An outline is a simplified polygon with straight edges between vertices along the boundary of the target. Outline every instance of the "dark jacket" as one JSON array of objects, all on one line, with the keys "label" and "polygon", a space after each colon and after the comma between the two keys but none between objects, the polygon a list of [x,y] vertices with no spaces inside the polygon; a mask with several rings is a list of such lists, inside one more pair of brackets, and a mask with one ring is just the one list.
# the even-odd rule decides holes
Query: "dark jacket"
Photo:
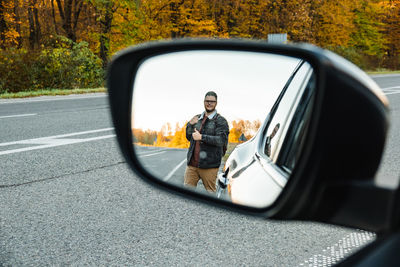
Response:
[{"label": "dark jacket", "polygon": [[[220,166],[224,151],[223,147],[227,144],[228,140],[229,131],[229,127],[226,119],[217,113],[212,119],[207,118],[200,133],[202,134],[202,139],[200,142],[200,151],[199,168],[205,169],[210,168],[217,168]],[[193,155],[196,140],[193,140],[192,134],[195,128],[199,130],[201,126],[202,120],[200,119],[194,126],[187,122],[186,131],[186,137],[190,142],[190,146],[187,155],[187,164],[189,165],[191,159]],[[202,116],[199,113],[198,117]]]}]

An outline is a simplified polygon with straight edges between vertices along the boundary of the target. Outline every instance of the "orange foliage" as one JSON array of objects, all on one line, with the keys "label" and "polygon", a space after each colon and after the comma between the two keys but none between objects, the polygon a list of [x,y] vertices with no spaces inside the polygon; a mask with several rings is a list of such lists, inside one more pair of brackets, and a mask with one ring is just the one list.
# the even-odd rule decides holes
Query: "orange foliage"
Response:
[{"label": "orange foliage", "polygon": [[241,135],[242,135],[243,133],[247,140],[251,139],[255,134],[261,125],[261,122],[258,120],[252,122],[248,120],[238,120],[240,121],[235,121],[231,122],[232,126],[230,130],[229,138],[229,142],[232,143],[238,143]]},{"label": "orange foliage", "polygon": [[[133,129],[134,143],[142,145],[149,145],[158,147],[181,148],[189,148],[190,142],[186,138],[186,121],[181,128],[179,123],[176,124],[174,133],[171,129],[170,123],[166,123],[166,124],[162,126],[161,130],[157,132],[148,130],[144,131],[140,129]],[[243,133],[248,140],[253,137],[262,123],[258,120],[254,121],[244,120],[240,120],[236,121],[233,121],[229,124],[231,125],[229,134],[228,143],[239,143],[239,138]]]},{"label": "orange foliage", "polygon": [[272,1],[260,0],[152,0],[83,0],[3,0],[0,4],[0,48],[17,47],[27,49],[43,49],[47,46],[53,46],[57,36],[64,36],[78,42],[85,41],[89,43],[89,47],[105,61],[107,57],[124,47],[152,40],[185,37],[207,37],[230,38],[234,37],[264,39],[271,33],[287,33],[289,41],[309,42],[332,49],[357,49],[366,55],[383,58],[392,67],[400,67],[399,51],[400,47],[399,12],[400,0],[362,0],[358,1],[348,0],[291,0],[276,0]]},{"label": "orange foliage", "polygon": [[[184,127],[180,127],[178,123],[176,124],[176,128],[174,133],[172,134],[170,130],[170,125],[168,122],[167,124],[163,126],[160,132],[158,132],[154,145],[158,147],[182,148],[188,148],[190,144],[188,140],[187,142],[186,135],[186,124],[185,122]],[[167,136],[164,134],[168,134]]]}]

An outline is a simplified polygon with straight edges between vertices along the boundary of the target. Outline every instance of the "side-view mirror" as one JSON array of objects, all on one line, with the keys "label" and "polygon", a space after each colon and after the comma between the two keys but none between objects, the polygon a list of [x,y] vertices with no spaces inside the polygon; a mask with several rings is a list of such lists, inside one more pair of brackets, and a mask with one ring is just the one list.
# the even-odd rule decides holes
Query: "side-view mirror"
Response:
[{"label": "side-view mirror", "polygon": [[[316,85],[313,70],[310,64],[299,58],[266,53],[246,51],[206,50],[187,50],[158,55],[144,60],[138,67],[133,85],[131,122],[133,143],[133,150],[139,162],[153,177],[177,187],[250,207],[265,208],[271,205],[279,195],[289,179],[296,162],[306,132]],[[195,141],[196,134],[202,137]]]},{"label": "side-view mirror", "polygon": [[[149,183],[178,194],[218,206],[269,218],[292,219],[308,219],[351,226],[355,220],[371,215],[368,202],[390,202],[394,192],[373,185],[373,179],[380,162],[388,127],[387,100],[376,84],[361,70],[337,55],[310,45],[272,45],[257,41],[205,40],[182,40],[151,43],[122,51],[113,59],[108,69],[108,86],[112,116],[121,150],[134,172]],[[374,211],[379,218],[356,226],[367,230],[380,231],[386,229],[385,218],[391,214],[381,206]],[[356,208],[348,202],[365,197],[365,206]]]}]

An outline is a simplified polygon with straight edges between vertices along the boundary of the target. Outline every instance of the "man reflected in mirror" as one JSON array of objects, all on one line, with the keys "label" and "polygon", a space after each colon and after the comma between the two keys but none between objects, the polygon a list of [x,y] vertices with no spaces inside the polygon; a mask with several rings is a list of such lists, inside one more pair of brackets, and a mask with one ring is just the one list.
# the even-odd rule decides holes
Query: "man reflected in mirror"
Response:
[{"label": "man reflected in mirror", "polygon": [[205,110],[203,113],[196,115],[187,123],[186,130],[186,137],[190,143],[187,155],[187,165],[184,178],[184,185],[195,187],[201,179],[205,188],[209,192],[216,192],[216,180],[222,157],[225,153],[228,140],[229,131],[229,127],[225,118],[218,113],[216,109],[217,103],[217,93],[210,91],[206,93],[204,100],[204,106]]}]

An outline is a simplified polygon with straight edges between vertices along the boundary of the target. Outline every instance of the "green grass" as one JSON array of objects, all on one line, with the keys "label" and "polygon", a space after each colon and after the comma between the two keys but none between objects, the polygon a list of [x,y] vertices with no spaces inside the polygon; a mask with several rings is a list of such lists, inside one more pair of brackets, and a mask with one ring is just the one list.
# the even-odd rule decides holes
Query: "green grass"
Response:
[{"label": "green grass", "polygon": [[383,70],[367,71],[366,72],[371,75],[380,74],[400,74],[400,70],[393,71],[391,70],[381,69]]},{"label": "green grass", "polygon": [[25,98],[29,97],[46,96],[64,95],[79,94],[93,93],[106,92],[106,88],[90,88],[88,89],[50,89],[44,90],[30,91],[26,91],[14,93],[6,93],[0,94],[0,98],[4,99],[15,98]]}]

